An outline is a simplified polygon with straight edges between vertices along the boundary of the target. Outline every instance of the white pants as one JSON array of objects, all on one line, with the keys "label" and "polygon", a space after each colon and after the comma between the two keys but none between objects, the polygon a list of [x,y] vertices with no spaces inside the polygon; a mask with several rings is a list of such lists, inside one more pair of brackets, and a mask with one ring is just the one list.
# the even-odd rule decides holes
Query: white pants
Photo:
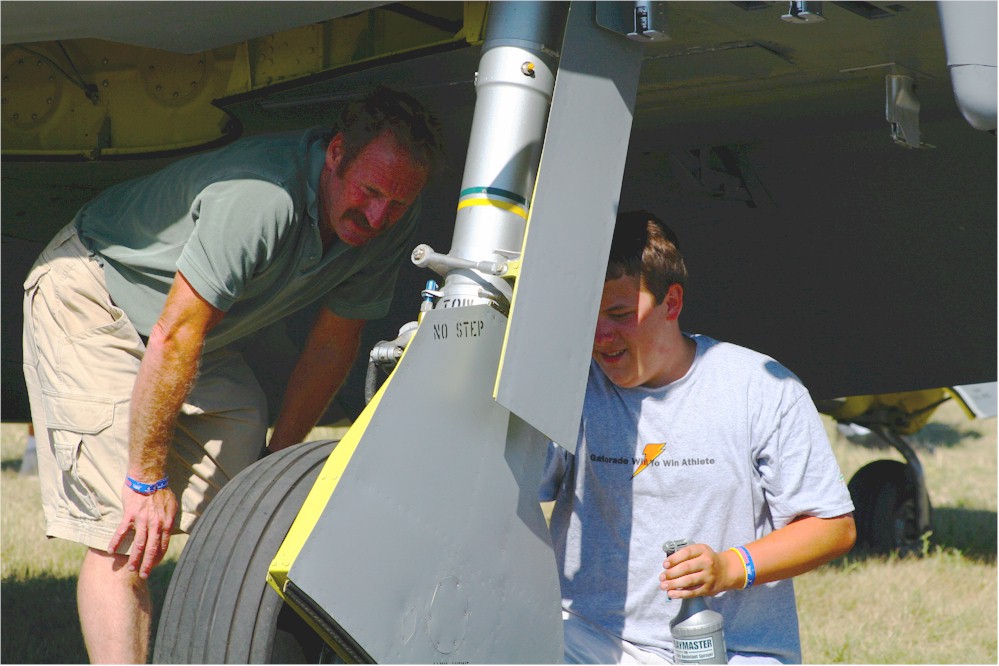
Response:
[{"label": "white pants", "polygon": [[[564,658],[566,663],[573,664],[673,664],[673,657],[670,651],[656,647],[636,645],[625,640],[572,613],[563,610],[564,642]],[[743,653],[727,651],[728,664],[781,664],[779,660],[771,655],[752,653]],[[668,625],[664,631],[670,631]]]},{"label": "white pants", "polygon": [[[565,644],[565,662],[571,664],[672,664],[672,660],[664,653],[633,644],[567,611],[563,611],[564,640]],[[668,625],[664,630],[669,631]]]}]

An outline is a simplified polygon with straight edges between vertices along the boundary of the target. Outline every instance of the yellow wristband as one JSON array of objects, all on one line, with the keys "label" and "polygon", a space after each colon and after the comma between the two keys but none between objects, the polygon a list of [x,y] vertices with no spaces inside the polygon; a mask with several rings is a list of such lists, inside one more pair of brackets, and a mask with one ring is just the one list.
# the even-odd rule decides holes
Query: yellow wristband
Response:
[{"label": "yellow wristband", "polygon": [[749,570],[746,566],[746,560],[742,557],[742,553],[741,553],[738,548],[729,548],[729,550],[735,551],[736,558],[737,556],[742,563],[742,575],[744,576],[744,580],[742,585],[742,589],[746,589],[746,585],[749,581]]},{"label": "yellow wristband", "polygon": [[745,547],[733,547],[729,549],[735,551],[744,567],[745,581],[743,589],[751,587],[755,581],[756,576],[755,565],[748,551]]}]

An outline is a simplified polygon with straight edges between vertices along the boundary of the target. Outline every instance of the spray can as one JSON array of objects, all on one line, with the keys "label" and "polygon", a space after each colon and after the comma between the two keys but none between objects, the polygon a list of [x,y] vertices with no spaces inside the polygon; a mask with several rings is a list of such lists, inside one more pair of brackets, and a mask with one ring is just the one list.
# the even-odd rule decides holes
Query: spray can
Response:
[{"label": "spray can", "polygon": [[[727,660],[723,626],[723,615],[710,609],[703,597],[683,598],[678,613],[670,623],[674,652],[674,663],[695,664],[726,664]],[[691,543],[686,539],[679,539],[663,543],[663,550],[668,556]]]}]

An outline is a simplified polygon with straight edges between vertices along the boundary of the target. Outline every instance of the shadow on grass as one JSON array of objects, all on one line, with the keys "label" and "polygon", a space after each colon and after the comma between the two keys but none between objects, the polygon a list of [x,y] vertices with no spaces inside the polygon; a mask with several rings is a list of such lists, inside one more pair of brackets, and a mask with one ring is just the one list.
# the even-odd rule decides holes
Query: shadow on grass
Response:
[{"label": "shadow on grass", "polygon": [[[931,422],[915,433],[904,437],[915,451],[931,451],[937,448],[954,449],[961,446],[964,440],[974,440],[983,438],[983,434],[973,427],[962,429],[946,423],[936,422]],[[873,433],[861,436],[852,436],[848,438],[850,442],[870,450],[889,450],[895,448],[877,435]]]},{"label": "shadow on grass", "polygon": [[[938,548],[958,553],[966,559],[993,565],[997,559],[997,515],[994,511],[946,507],[938,508],[934,507],[931,529],[926,551],[931,553]],[[842,566],[871,559],[883,559],[890,554],[865,550],[858,546],[848,554],[829,564],[836,566]]]},{"label": "shadow on grass", "polygon": [[[76,602],[76,577],[54,577],[47,574],[25,579],[6,579],[0,582],[0,593],[3,603],[3,611],[0,615],[0,663],[73,664],[85,664],[89,661],[80,628]],[[149,582],[155,610],[152,630],[154,637],[158,620],[158,610],[161,606],[176,562],[167,562],[155,568]]]},{"label": "shadow on grass", "polygon": [[19,472],[22,464],[22,459],[9,459],[0,462],[0,471],[12,470],[15,472]]},{"label": "shadow on grass", "polygon": [[0,615],[0,660],[4,663],[87,663],[87,656],[80,630],[76,607],[76,578],[58,578],[45,575],[36,578],[17,580],[4,580],[0,585],[4,611]]},{"label": "shadow on grass", "polygon": [[927,448],[939,447],[944,448],[953,448],[959,446],[964,439],[981,439],[983,435],[980,431],[973,428],[961,429],[945,423],[937,422],[930,422],[917,432],[909,436],[909,440],[916,446],[921,445]]},{"label": "shadow on grass", "polygon": [[959,508],[943,507],[933,509],[933,533],[930,538],[930,544],[959,551],[967,557],[988,562],[995,562],[997,553],[997,513],[993,511]]}]

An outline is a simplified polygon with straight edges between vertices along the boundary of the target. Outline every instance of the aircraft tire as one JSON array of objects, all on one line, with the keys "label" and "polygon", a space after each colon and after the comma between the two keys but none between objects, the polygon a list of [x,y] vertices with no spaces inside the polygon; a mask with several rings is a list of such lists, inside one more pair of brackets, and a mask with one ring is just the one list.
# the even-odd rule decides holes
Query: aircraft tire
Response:
[{"label": "aircraft tire", "polygon": [[922,538],[918,524],[918,490],[904,463],[892,460],[877,460],[863,467],[851,479],[848,486],[856,509],[854,514],[857,528],[857,550],[878,554],[918,555],[922,553]]},{"label": "aircraft tire", "polygon": [[271,455],[244,470],[224,487],[196,524],[173,573],[160,616],[152,663],[318,663],[336,661],[336,655],[266,582],[266,572],[335,443],[327,440],[300,444]]}]

